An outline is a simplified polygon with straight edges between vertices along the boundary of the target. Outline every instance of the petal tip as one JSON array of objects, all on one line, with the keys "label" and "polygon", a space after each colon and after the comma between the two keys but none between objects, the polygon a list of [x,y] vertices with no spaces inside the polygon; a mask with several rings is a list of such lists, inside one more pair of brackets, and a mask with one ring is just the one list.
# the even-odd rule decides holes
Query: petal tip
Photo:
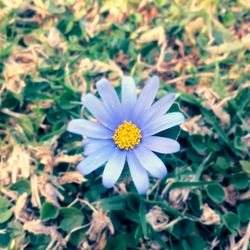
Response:
[{"label": "petal tip", "polygon": [[73,120],[69,121],[66,129],[69,133],[70,132],[74,133],[75,122],[76,121]]},{"label": "petal tip", "polygon": [[102,183],[105,188],[109,189],[113,187],[114,185],[115,184],[111,183],[107,180],[105,180],[103,179]]},{"label": "petal tip", "polygon": [[169,99],[169,100],[174,101],[176,98],[176,93],[171,92],[167,94],[167,95]]},{"label": "petal tip", "polygon": [[173,112],[168,114],[173,114],[175,117],[177,121],[178,119],[178,123],[181,124],[184,122],[185,122],[185,117],[183,113],[181,112]]},{"label": "petal tip", "polygon": [[153,80],[160,81],[160,78],[156,75],[154,75],[150,78]]},{"label": "petal tip", "polygon": [[159,175],[159,179],[163,179],[168,173],[167,169],[165,167],[165,171],[164,171]]},{"label": "petal tip", "polygon": [[79,163],[78,164],[76,167],[76,170],[82,174],[82,175],[86,175],[85,174],[83,170],[83,167],[81,165],[82,161]]},{"label": "petal tip", "polygon": [[149,188],[148,187],[144,189],[138,189],[137,187],[137,190],[138,194],[142,195],[146,194]]},{"label": "petal tip", "polygon": [[180,145],[176,140],[176,149],[175,153],[179,151],[180,151]]},{"label": "petal tip", "polygon": [[99,88],[108,83],[109,85],[109,80],[105,78],[104,78],[100,79],[100,80],[96,82],[96,87]]},{"label": "petal tip", "polygon": [[156,85],[159,87],[160,82],[160,78],[156,75],[155,75],[153,76],[148,80],[153,84]]}]

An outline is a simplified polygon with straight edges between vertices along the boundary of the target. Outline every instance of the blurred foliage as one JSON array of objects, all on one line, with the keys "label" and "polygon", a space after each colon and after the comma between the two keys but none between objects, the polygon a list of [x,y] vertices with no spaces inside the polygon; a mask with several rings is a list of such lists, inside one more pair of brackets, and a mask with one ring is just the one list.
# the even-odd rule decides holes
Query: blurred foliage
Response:
[{"label": "blurred foliage", "polygon": [[[249,154],[250,138],[249,134],[250,74],[250,6],[247,0],[172,1],[164,0],[108,0],[82,1],[74,0],[42,1],[0,0],[0,208],[0,248],[17,249],[164,249],[180,250],[223,249],[243,250],[250,249],[248,245],[250,234],[250,198],[249,181],[250,167]],[[158,98],[170,90],[178,93],[180,105],[187,117],[178,139],[183,148],[179,153],[162,157],[169,171],[169,175],[161,181],[151,180],[152,186],[146,196],[137,195],[130,178],[123,178],[114,189],[106,190],[101,184],[100,171],[85,177],[74,171],[76,165],[82,158],[81,138],[65,132],[68,120],[81,116],[90,117],[82,108],[80,100],[82,94],[95,91],[95,82],[104,76],[111,80],[118,91],[122,75],[133,75],[140,89],[144,79],[154,74],[158,74],[162,81]],[[166,131],[175,136],[176,131]]]}]

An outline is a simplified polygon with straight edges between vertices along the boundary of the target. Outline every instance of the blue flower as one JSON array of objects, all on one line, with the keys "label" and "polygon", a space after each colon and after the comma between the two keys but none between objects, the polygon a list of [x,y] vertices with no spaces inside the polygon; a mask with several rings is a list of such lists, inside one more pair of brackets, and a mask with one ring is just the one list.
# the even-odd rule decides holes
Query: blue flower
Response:
[{"label": "blue flower", "polygon": [[102,100],[91,94],[87,94],[83,99],[84,104],[91,114],[96,118],[97,122],[93,122],[85,119],[76,119],[69,122],[67,131],[84,136],[84,153],[86,157],[78,164],[77,168],[82,174],[86,175],[90,173],[106,163],[102,177],[103,185],[107,188],[112,188],[119,178],[127,161],[132,179],[138,192],[142,194],[148,190],[149,186],[149,178],[148,174],[159,179],[164,177],[167,173],[167,169],[162,161],[154,152],[165,154],[176,153],[180,148],[179,143],[172,139],[154,135],[162,131],[181,124],[184,120],[183,114],[179,112],[166,113],[173,103],[175,99],[175,95],[171,93],[154,102],[155,97],[159,87],[159,77],[153,76],[146,84],[139,96],[136,95],[136,86],[132,77],[123,77],[121,85],[121,101],[109,81],[104,78],[95,84]]}]

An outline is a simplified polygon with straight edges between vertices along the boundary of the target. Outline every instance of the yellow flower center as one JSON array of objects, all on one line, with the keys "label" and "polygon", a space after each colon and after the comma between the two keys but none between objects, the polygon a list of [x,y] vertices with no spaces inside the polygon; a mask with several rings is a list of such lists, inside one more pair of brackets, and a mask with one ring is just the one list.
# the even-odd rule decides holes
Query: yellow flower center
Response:
[{"label": "yellow flower center", "polygon": [[119,125],[114,134],[113,137],[112,137],[115,143],[120,149],[129,150],[133,148],[140,143],[140,141],[142,137],[140,129],[138,129],[138,127],[130,121],[125,121],[120,125]]}]

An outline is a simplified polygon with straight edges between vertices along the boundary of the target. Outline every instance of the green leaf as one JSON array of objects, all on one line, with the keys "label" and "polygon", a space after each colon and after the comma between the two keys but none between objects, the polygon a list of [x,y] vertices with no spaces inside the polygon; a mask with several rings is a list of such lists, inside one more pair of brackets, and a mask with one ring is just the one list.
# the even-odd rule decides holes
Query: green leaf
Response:
[{"label": "green leaf", "polygon": [[64,6],[59,7],[55,6],[54,1],[51,0],[49,6],[48,10],[50,13],[57,14],[63,14],[65,11],[66,10]]},{"label": "green leaf", "polygon": [[10,205],[11,205],[9,201],[6,199],[2,197],[0,197],[0,224],[4,223],[9,220],[12,215],[12,212],[10,208],[9,210]]},{"label": "green leaf", "polygon": [[206,244],[205,243],[205,242],[202,237],[198,235],[194,235],[194,236],[187,237],[187,238],[183,240],[182,245],[185,250],[200,250],[205,249]]},{"label": "green leaf", "polygon": [[229,168],[230,167],[228,163],[228,159],[227,161],[224,157],[220,157],[220,155],[216,160],[215,165],[214,167],[218,170],[225,170]]},{"label": "green leaf", "polygon": [[154,0],[154,2],[157,6],[161,7],[168,3],[168,1],[166,0]]},{"label": "green leaf", "polygon": [[[74,100],[77,102],[77,100],[78,102],[80,98],[77,94],[77,96],[70,92],[64,92],[59,98],[57,101],[58,104],[62,109],[67,110],[74,108],[76,105],[77,104],[73,104]],[[76,98],[77,97],[79,98]]]},{"label": "green leaf", "polygon": [[210,199],[214,201],[216,203],[222,203],[224,200],[225,193],[223,187],[219,184],[212,184],[214,185],[209,185],[206,190],[208,195]]},{"label": "green leaf", "polygon": [[248,222],[250,219],[250,201],[242,203],[237,206],[237,212],[239,216],[241,221],[244,223]]},{"label": "green leaf", "polygon": [[248,187],[249,183],[248,177],[247,174],[243,173],[236,173],[238,174],[234,174],[231,178],[231,183],[236,187],[239,189],[244,189]]},{"label": "green leaf", "polygon": [[142,230],[144,237],[147,237],[147,225],[145,217],[146,211],[145,203],[144,202],[140,202],[139,209],[140,225],[141,223]]},{"label": "green leaf", "polygon": [[215,77],[214,81],[212,85],[213,90],[218,93],[221,97],[224,97],[228,95],[227,89],[226,88],[225,81],[221,80],[219,64],[217,62],[216,64],[215,73]]},{"label": "green leaf", "polygon": [[108,198],[105,198],[100,201],[102,206],[103,210],[108,211],[122,210],[125,209],[127,200],[128,199],[128,195],[122,195],[120,196],[116,196]]},{"label": "green leaf", "polygon": [[0,209],[6,209],[11,205],[9,201],[6,199],[0,196]]},{"label": "green leaf", "polygon": [[104,249],[105,250],[109,250],[113,249],[120,250],[126,250],[127,248],[126,239],[124,235],[117,235],[119,236],[109,237],[107,243],[107,244]]},{"label": "green leaf", "polygon": [[191,144],[194,149],[198,152],[204,151],[207,147],[206,144],[205,139],[202,135],[196,134],[195,135],[191,135],[189,138]]},{"label": "green leaf", "polygon": [[34,134],[34,130],[33,121],[28,117],[21,117],[17,118],[19,124],[23,129],[24,130],[26,135],[30,137],[31,136]]},{"label": "green leaf", "polygon": [[1,209],[0,212],[0,224],[4,223],[9,220],[12,215],[12,211],[10,209],[6,210],[5,209]]},{"label": "green leaf", "polygon": [[79,230],[72,232],[70,236],[70,242],[73,246],[77,247],[79,244],[85,240],[86,240],[86,233],[85,235],[86,230],[84,229],[79,229]]},{"label": "green leaf", "polygon": [[171,184],[170,189],[189,188],[187,187],[202,187],[208,185],[216,184],[218,182],[216,181],[207,181],[191,182],[186,182],[176,181],[178,182],[173,182],[173,184]]},{"label": "green leaf", "polygon": [[17,191],[19,195],[23,194],[24,193],[28,193],[29,195],[30,191],[30,184],[28,180],[20,180],[18,181],[12,185],[11,184],[10,190]]},{"label": "green leaf", "polygon": [[5,233],[5,234],[0,233],[0,246],[1,250],[3,247],[3,249],[7,248],[9,244],[11,239],[9,235],[10,234]]},{"label": "green leaf", "polygon": [[235,19],[234,13],[232,12],[226,12],[223,16],[222,14],[222,18],[223,22],[227,27],[228,28],[233,25],[234,25]]},{"label": "green leaf", "polygon": [[227,212],[227,213],[223,215],[223,220],[226,227],[231,231],[231,230],[233,231],[239,227],[240,225],[240,219],[238,215],[232,212]]},{"label": "green leaf", "polygon": [[242,160],[240,161],[240,165],[241,165],[243,170],[248,174],[250,174],[250,161],[246,161]]},{"label": "green leaf", "polygon": [[57,218],[57,217],[59,213],[58,208],[53,205],[52,203],[46,202],[42,205],[42,207],[40,213],[41,220],[45,222],[51,219],[53,219]]},{"label": "green leaf", "polygon": [[51,241],[50,235],[38,234],[30,234],[28,238],[30,242],[34,247],[31,249],[42,250],[46,249],[48,245]]},{"label": "green leaf", "polygon": [[195,223],[192,221],[187,219],[183,219],[174,224],[173,226],[170,230],[173,235],[178,239],[185,237],[186,237],[192,234],[195,228]]},{"label": "green leaf", "polygon": [[202,209],[203,203],[202,205],[202,200],[199,193],[195,194],[197,193],[192,193],[190,196],[188,203],[189,208],[191,209],[193,213],[196,217],[200,217],[202,213]]},{"label": "green leaf", "polygon": [[60,222],[60,226],[64,231],[69,232],[75,228],[78,227],[82,226],[84,218],[84,216],[82,212],[78,209],[73,207],[69,208],[62,208],[59,210],[60,214],[63,218]]}]

